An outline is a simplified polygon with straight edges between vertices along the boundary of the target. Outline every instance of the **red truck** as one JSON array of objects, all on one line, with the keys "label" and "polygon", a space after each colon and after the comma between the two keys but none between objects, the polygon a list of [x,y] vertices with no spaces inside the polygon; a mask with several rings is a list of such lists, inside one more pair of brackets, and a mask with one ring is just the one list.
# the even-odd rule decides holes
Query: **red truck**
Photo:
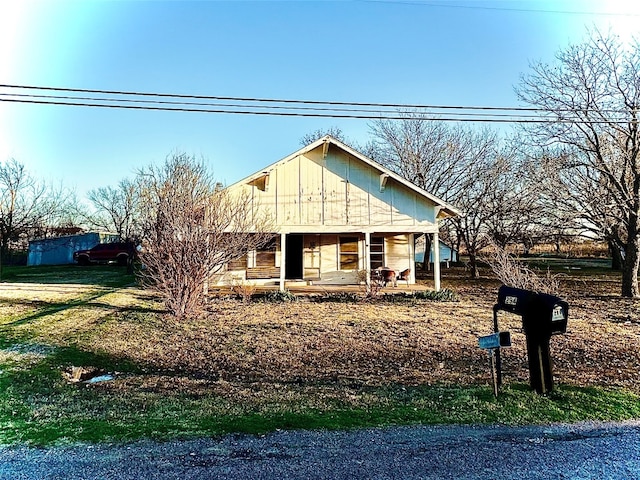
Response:
[{"label": "red truck", "polygon": [[73,257],[74,261],[81,265],[88,265],[94,263],[108,263],[115,262],[120,265],[126,265],[129,259],[134,257],[135,253],[135,248],[132,243],[122,242],[114,242],[110,243],[101,243],[96,245],[90,249],[85,250],[81,250],[74,252]]}]

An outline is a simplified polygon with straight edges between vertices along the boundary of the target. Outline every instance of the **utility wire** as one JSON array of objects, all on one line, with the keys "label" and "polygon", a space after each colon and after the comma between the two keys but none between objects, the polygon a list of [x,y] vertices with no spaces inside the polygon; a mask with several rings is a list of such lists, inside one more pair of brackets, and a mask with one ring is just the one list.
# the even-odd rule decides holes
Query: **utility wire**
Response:
[{"label": "utility wire", "polygon": [[0,88],[35,90],[56,91],[79,93],[151,97],[185,98],[190,99],[250,102],[278,103],[289,104],[332,105],[368,107],[400,108],[409,109],[413,108],[422,109],[450,109],[483,110],[536,111],[543,111],[532,107],[502,107],[480,106],[462,106],[440,105],[385,103],[355,102],[329,101],[282,99],[274,99],[246,97],[212,96],[184,94],[174,94],[109,90],[81,89],[57,87],[39,86],[13,85],[0,84]]},{"label": "utility wire", "polygon": [[[232,108],[247,108],[302,111],[325,112],[337,112],[366,113],[382,115],[385,114],[398,114],[398,110],[364,109],[354,108],[289,106],[275,105],[247,104],[207,102],[174,101],[152,100],[122,99],[93,97],[77,96],[51,95],[17,94],[13,93],[7,94],[0,92],[0,99],[5,98],[8,100],[14,97],[20,99],[25,98],[53,100],[65,100],[74,101],[74,105],[79,103],[76,101],[105,102],[120,102],[124,104],[178,105],[219,107]],[[492,113],[490,117],[529,118],[539,118],[539,115],[516,114],[500,113]],[[459,116],[477,117],[478,116],[487,117],[486,113],[455,112],[454,115]],[[419,113],[425,113],[438,114],[430,109]]]},{"label": "utility wire", "polygon": [[[386,109],[393,108],[396,114],[399,109],[404,110],[416,109],[423,110],[456,110],[518,112],[526,112],[545,113],[546,110],[533,107],[508,107],[441,105],[358,102],[330,101],[283,99],[277,99],[246,97],[214,96],[183,94],[174,94],[127,91],[70,88],[62,87],[35,86],[0,84],[0,88],[42,91],[51,91],[77,93],[87,93],[103,95],[134,97],[166,98],[223,101],[227,101],[240,103],[251,102],[268,104],[301,105],[314,105],[381,108]],[[606,109],[597,111],[603,113],[627,113],[623,110]],[[576,109],[566,108],[557,111],[573,113]],[[5,95],[17,96],[21,94],[1,93]],[[177,102],[177,104],[185,104],[188,102]],[[121,101],[131,101],[125,99]]]},{"label": "utility wire", "polygon": [[0,98],[0,102],[22,103],[27,104],[74,106],[121,109],[184,112],[213,113],[222,114],[236,114],[272,116],[328,118],[363,119],[374,120],[415,120],[469,122],[500,123],[533,123],[602,124],[615,123],[624,121],[604,120],[560,119],[551,117],[521,118],[514,116],[507,118],[496,118],[492,116],[468,118],[459,116],[443,117],[433,113],[427,114],[416,113],[412,114],[374,114],[320,113],[244,110],[212,109],[188,107],[168,107],[141,105],[93,103],[46,100]]},{"label": "utility wire", "polygon": [[[165,111],[306,117],[399,120],[425,120],[509,123],[575,123],[588,124],[625,123],[630,119],[613,116],[605,120],[590,120],[573,116],[590,112],[567,108],[552,113],[542,109],[526,107],[472,107],[448,105],[402,104],[258,98],[155,93],[40,86],[12,85],[0,85],[0,101],[5,102],[46,105],[54,105]],[[628,114],[622,110],[601,110],[597,113]],[[69,95],[56,95],[40,92],[63,92]],[[567,114],[567,118],[558,118],[558,114]],[[1,89],[12,90],[8,94]],[[72,93],[93,95],[70,95]],[[35,93],[18,93],[27,91]]]}]

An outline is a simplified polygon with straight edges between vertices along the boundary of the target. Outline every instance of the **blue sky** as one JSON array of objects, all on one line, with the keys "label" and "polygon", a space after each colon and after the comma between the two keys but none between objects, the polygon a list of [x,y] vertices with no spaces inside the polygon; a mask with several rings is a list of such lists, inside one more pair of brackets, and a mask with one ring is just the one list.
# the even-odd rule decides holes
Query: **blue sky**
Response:
[{"label": "blue sky", "polygon": [[[230,2],[208,1],[21,1],[4,5],[0,25],[0,84],[239,97],[412,104],[512,107],[518,105],[513,88],[532,60],[552,61],[556,51],[584,39],[589,26],[630,38],[640,26],[640,5],[629,1],[462,0]],[[365,142],[369,131],[368,120],[304,118],[175,112],[140,111],[0,102],[0,162],[12,157],[23,163],[38,178],[75,189],[81,199],[89,189],[115,184],[145,165],[161,163],[170,152],[183,151],[205,159],[218,180],[230,184],[300,148],[300,138],[311,131],[338,125],[350,139]],[[16,90],[0,89],[0,94]]]}]

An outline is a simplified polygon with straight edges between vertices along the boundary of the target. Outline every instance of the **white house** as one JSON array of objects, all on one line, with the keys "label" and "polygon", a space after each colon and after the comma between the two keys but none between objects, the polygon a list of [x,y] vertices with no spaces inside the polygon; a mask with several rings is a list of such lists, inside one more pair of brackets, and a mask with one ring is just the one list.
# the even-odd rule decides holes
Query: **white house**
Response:
[{"label": "white house", "polygon": [[[291,281],[303,281],[315,284],[358,284],[364,271],[368,282],[371,270],[384,265],[399,272],[410,268],[409,284],[415,282],[415,264],[414,237],[423,234],[432,235],[434,245],[438,245],[438,221],[459,214],[457,209],[330,136],[326,136],[228,187],[229,192],[249,194],[253,208],[267,208],[274,220],[274,241],[262,250],[249,252],[245,257],[227,266],[227,272],[222,281],[228,283],[230,276],[261,284],[279,284],[281,290]],[[435,258],[435,290],[440,288],[439,260]],[[439,250],[435,249],[434,256],[439,258]]]}]

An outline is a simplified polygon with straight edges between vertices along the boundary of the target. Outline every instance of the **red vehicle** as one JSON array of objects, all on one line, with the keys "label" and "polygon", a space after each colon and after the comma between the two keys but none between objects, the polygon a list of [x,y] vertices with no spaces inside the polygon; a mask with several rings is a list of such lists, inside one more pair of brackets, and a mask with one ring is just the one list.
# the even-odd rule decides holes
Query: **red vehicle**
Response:
[{"label": "red vehicle", "polygon": [[114,242],[112,243],[104,243],[98,244],[90,249],[77,251],[73,255],[74,261],[81,265],[88,265],[92,263],[108,263],[115,262],[120,265],[126,265],[129,259],[135,255],[135,249],[133,244],[124,242]]}]

